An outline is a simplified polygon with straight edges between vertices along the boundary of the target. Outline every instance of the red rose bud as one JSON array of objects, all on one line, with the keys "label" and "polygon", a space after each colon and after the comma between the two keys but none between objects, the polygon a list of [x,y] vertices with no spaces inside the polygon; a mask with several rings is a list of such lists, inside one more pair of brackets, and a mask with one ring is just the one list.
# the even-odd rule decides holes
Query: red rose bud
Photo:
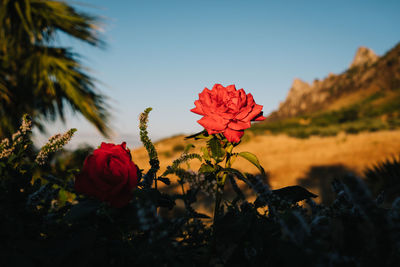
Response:
[{"label": "red rose bud", "polygon": [[247,95],[243,89],[236,90],[235,85],[231,85],[224,87],[219,84],[215,84],[211,91],[207,87],[199,95],[199,99],[194,102],[195,106],[197,106],[190,111],[205,116],[197,122],[204,127],[209,134],[223,133],[229,142],[239,142],[244,133],[244,129],[251,127],[251,121],[261,121],[267,119],[261,115],[263,106],[255,103],[253,97],[250,93]]},{"label": "red rose bud", "polygon": [[121,145],[117,145],[106,143],[102,143],[100,147],[87,157],[84,162],[82,171],[76,176],[75,183],[75,188],[77,192],[96,198],[102,201],[107,202],[114,207],[122,207],[128,204],[132,197],[132,191],[137,185],[138,179],[137,175],[138,167],[132,162],[130,151],[126,148],[126,144],[124,141]]}]

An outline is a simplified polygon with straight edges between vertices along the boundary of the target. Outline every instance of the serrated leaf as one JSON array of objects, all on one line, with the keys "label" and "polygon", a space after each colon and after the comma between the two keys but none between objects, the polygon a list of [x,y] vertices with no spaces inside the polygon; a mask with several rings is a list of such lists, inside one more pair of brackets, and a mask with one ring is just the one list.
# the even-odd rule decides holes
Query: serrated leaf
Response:
[{"label": "serrated leaf", "polygon": [[223,171],[229,174],[231,174],[233,175],[240,180],[244,182],[250,187],[252,186],[248,179],[247,179],[246,175],[239,171],[239,170],[232,168],[224,168],[220,170]]},{"label": "serrated leaf", "polygon": [[184,153],[188,153],[190,149],[195,148],[195,145],[194,145],[190,143],[188,144],[187,144],[183,152]]},{"label": "serrated leaf", "polygon": [[213,138],[209,140],[208,145],[211,151],[211,157],[217,161],[217,162],[221,162],[225,156],[226,152],[222,147],[221,143],[219,142],[221,141],[216,138]]},{"label": "serrated leaf", "polygon": [[185,140],[193,138],[196,140],[201,139],[205,139],[209,138],[209,135],[207,131],[205,130],[202,131],[197,133],[189,136],[185,137]]},{"label": "serrated leaf", "polygon": [[10,164],[18,157],[14,154],[11,154],[8,159],[8,162],[6,163]]},{"label": "serrated leaf", "polygon": [[200,168],[199,167],[199,172],[201,173],[214,172],[215,170],[216,169],[212,166],[207,164],[202,164]]},{"label": "serrated leaf", "polygon": [[159,197],[157,202],[157,206],[161,207],[165,207],[171,210],[176,204],[174,199],[169,195],[164,193],[162,193]]},{"label": "serrated leaf", "polygon": [[202,147],[201,150],[203,154],[203,158],[207,161],[211,161],[211,158],[207,147]]},{"label": "serrated leaf", "polygon": [[272,192],[282,198],[294,203],[298,202],[306,199],[318,197],[317,196],[306,189],[300,186],[295,185],[297,186],[290,186],[275,190],[272,190]]},{"label": "serrated leaf", "polygon": [[171,185],[169,184],[171,183],[169,178],[163,177],[158,177],[157,181],[158,180],[162,182],[167,185]]},{"label": "serrated leaf", "polygon": [[188,190],[187,191],[185,197],[187,203],[189,204],[193,203],[197,201],[197,194],[199,190],[199,189],[192,190],[194,189],[190,189]]},{"label": "serrated leaf", "polygon": [[191,215],[192,218],[200,218],[209,219],[210,217],[208,215],[196,212],[193,212]]},{"label": "serrated leaf", "polygon": [[258,159],[257,156],[250,152],[241,152],[237,154],[237,155],[247,160],[259,169],[262,174],[265,175],[265,172]]}]

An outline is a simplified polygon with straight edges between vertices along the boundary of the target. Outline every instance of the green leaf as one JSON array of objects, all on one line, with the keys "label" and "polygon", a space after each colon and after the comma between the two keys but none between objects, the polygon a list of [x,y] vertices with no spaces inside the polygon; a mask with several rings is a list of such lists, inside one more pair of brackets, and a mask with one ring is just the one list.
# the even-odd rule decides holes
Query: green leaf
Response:
[{"label": "green leaf", "polygon": [[209,140],[208,145],[211,151],[211,157],[217,161],[217,162],[221,162],[225,156],[226,152],[222,147],[220,140],[217,139],[217,138],[213,138]]},{"label": "green leaf", "polygon": [[263,168],[260,164],[258,158],[253,153],[247,152],[241,152],[237,154],[237,155],[247,160],[259,169],[262,174],[265,175],[265,172]]},{"label": "green leaf", "polygon": [[306,189],[300,186],[289,186],[280,189],[274,190],[272,190],[273,193],[277,195],[281,198],[285,199],[291,202],[298,202],[306,199],[313,198],[317,197],[318,196],[310,192]]},{"label": "green leaf", "polygon": [[163,193],[161,193],[157,201],[157,206],[160,207],[164,207],[169,209],[170,210],[176,205],[175,200],[170,195]]},{"label": "green leaf", "polygon": [[233,176],[230,175],[229,178],[229,180],[231,184],[233,189],[237,195],[238,199],[245,199],[245,197],[239,186],[237,185],[236,181]]},{"label": "green leaf", "polygon": [[214,166],[207,164],[202,164],[200,168],[199,167],[199,172],[202,173],[207,173],[214,172],[215,170]]},{"label": "green leaf", "polygon": [[207,215],[202,213],[199,213],[195,211],[191,213],[191,217],[194,218],[204,219],[208,219],[211,218]]},{"label": "green leaf", "polygon": [[208,139],[210,136],[206,130],[204,130],[202,131],[197,133],[189,136],[185,137],[185,140],[194,138],[195,140],[202,139]]},{"label": "green leaf", "polygon": [[203,158],[207,161],[211,161],[211,158],[207,147],[202,147],[201,150],[203,154]]},{"label": "green leaf", "polygon": [[233,168],[224,168],[220,170],[227,173],[227,174],[231,174],[233,175],[240,180],[241,180],[246,183],[249,187],[253,187],[252,186],[250,182],[247,178],[245,174],[244,174],[238,170]]},{"label": "green leaf", "polygon": [[194,145],[190,143],[188,144],[187,144],[183,152],[184,153],[188,153],[190,149],[195,148],[195,145]]},{"label": "green leaf", "polygon": [[173,172],[173,170],[178,169],[180,164],[187,162],[192,159],[198,159],[201,163],[202,159],[201,155],[194,153],[190,154],[184,154],[179,158],[173,161],[172,165],[167,167],[167,170],[161,175],[164,176]]},{"label": "green leaf", "polygon": [[163,177],[159,177],[156,179],[162,182],[167,185],[171,185],[169,184],[171,183],[169,178]]}]

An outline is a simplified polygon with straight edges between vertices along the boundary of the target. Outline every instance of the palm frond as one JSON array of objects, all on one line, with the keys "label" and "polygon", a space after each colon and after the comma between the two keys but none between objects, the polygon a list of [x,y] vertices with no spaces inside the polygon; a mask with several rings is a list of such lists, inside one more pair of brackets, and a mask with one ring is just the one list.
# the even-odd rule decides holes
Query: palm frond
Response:
[{"label": "palm frond", "polygon": [[40,121],[54,120],[58,117],[65,120],[65,106],[70,106],[72,110],[80,113],[95,126],[106,137],[110,132],[107,122],[109,115],[107,111],[108,107],[106,103],[107,98],[96,89],[96,80],[87,74],[85,67],[81,64],[79,55],[66,48],[56,46],[54,41],[60,32],[94,46],[105,46],[99,37],[99,18],[78,11],[67,3],[59,1],[33,0],[0,0],[0,7],[0,68],[0,113],[11,118],[0,120],[0,135],[6,135],[14,131],[17,124],[13,125],[12,120],[18,121],[22,114],[27,113],[33,115],[35,126],[42,126]]}]

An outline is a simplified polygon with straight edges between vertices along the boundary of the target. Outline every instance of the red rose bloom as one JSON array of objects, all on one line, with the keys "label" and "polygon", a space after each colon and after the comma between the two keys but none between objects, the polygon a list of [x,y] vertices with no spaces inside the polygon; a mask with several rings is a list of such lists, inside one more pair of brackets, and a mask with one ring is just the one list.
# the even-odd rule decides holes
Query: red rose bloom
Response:
[{"label": "red rose bloom", "polygon": [[220,84],[215,84],[211,91],[207,87],[199,95],[199,99],[194,102],[196,107],[190,110],[193,112],[205,116],[197,121],[206,129],[209,134],[223,133],[229,142],[239,142],[244,133],[244,129],[251,127],[251,121],[261,121],[267,119],[261,115],[263,106],[259,105],[254,102],[253,97],[250,93],[246,95],[244,89],[236,90],[235,85],[231,85],[224,87]]},{"label": "red rose bloom", "polygon": [[117,145],[106,143],[102,143],[100,147],[87,157],[84,162],[82,171],[76,176],[75,183],[75,188],[77,192],[96,198],[102,201],[108,202],[111,206],[120,207],[127,205],[132,198],[132,190],[136,187],[138,178],[137,174],[138,168],[132,161],[130,151],[126,148],[126,144],[124,141],[121,145]]}]

